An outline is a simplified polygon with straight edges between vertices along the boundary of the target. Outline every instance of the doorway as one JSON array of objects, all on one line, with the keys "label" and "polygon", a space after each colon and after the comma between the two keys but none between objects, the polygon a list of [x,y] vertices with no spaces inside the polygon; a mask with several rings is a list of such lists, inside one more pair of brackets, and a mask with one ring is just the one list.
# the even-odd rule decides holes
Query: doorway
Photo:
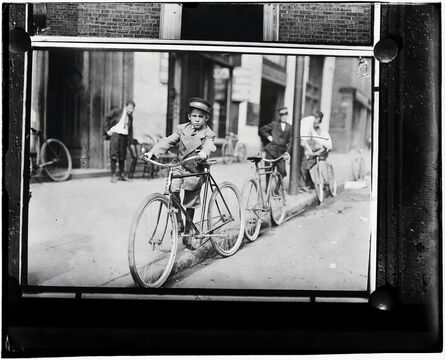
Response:
[{"label": "doorway", "polygon": [[284,96],[285,88],[282,86],[274,83],[263,78],[262,80],[260,102],[260,117],[259,128],[277,119],[277,115],[276,110],[284,104]]}]

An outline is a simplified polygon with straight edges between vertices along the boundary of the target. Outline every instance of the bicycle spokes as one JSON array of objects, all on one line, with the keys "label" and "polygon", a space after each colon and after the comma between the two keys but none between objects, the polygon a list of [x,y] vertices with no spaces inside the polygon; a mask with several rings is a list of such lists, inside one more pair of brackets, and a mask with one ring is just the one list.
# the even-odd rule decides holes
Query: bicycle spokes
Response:
[{"label": "bicycle spokes", "polygon": [[240,201],[240,196],[235,186],[229,183],[224,183],[217,189],[213,193],[209,202],[208,213],[208,232],[215,250],[223,256],[229,256],[236,252],[241,244],[244,228],[244,220],[242,216]]},{"label": "bicycle spokes", "polygon": [[156,287],[161,285],[167,278],[172,269],[177,247],[177,230],[174,221],[174,217],[171,212],[168,205],[168,199],[164,196],[156,193],[141,209],[133,223],[130,238],[129,252],[130,268],[133,278],[141,285],[147,287]]}]

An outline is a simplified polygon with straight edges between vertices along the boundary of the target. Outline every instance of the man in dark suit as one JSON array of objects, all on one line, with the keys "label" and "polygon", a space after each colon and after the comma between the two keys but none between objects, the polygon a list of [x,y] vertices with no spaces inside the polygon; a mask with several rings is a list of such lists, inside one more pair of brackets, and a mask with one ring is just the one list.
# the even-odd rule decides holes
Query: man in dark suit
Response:
[{"label": "man in dark suit", "polygon": [[[286,152],[290,152],[292,132],[291,125],[286,122],[288,114],[288,110],[285,106],[277,110],[279,117],[279,119],[268,124],[260,128],[259,132],[261,137],[268,143],[265,145],[266,157],[272,159],[277,158]],[[287,175],[286,172],[285,159],[281,159],[275,163],[276,168],[283,178]]]},{"label": "man in dark suit", "polygon": [[119,170],[120,174],[118,179],[122,181],[127,181],[126,177],[124,177],[125,167],[125,161],[128,143],[133,141],[133,116],[132,116],[135,106],[134,101],[128,100],[125,104],[124,108],[118,108],[114,109],[105,117],[104,132],[104,136],[106,140],[110,140],[111,180],[112,184],[116,182],[116,163],[119,162]]}]

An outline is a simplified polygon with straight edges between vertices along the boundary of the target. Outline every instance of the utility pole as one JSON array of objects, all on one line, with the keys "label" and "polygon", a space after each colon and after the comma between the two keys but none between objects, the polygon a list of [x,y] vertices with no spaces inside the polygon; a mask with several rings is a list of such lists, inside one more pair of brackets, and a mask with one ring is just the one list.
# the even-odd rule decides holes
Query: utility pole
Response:
[{"label": "utility pole", "polygon": [[299,190],[300,162],[301,153],[300,146],[300,122],[302,115],[301,111],[302,107],[302,103],[304,64],[304,56],[296,56],[296,63],[295,84],[294,99],[293,116],[292,125],[292,148],[290,169],[289,192],[290,195],[297,195]]}]

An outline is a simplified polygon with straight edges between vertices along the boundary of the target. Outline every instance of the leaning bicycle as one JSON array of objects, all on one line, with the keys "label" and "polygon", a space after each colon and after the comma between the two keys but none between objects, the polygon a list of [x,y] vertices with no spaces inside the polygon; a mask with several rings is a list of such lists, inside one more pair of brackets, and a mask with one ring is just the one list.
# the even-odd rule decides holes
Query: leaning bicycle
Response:
[{"label": "leaning bicycle", "polygon": [[230,164],[234,161],[237,161],[241,163],[245,161],[247,156],[247,152],[246,145],[243,143],[239,142],[237,135],[232,132],[227,134],[224,142],[222,146],[222,150],[223,162],[226,164]]},{"label": "leaning bicycle", "polygon": [[30,151],[30,172],[31,176],[40,175],[43,170],[51,180],[58,182],[67,180],[70,177],[72,169],[72,161],[70,153],[67,147],[59,140],[53,138],[47,139],[44,138],[42,131],[31,128],[31,135],[35,137],[35,151]]},{"label": "leaning bicycle", "polygon": [[[189,237],[194,247],[198,248],[210,241],[216,252],[222,256],[227,257],[236,253],[242,243],[244,232],[244,216],[241,206],[241,196],[235,185],[229,182],[224,182],[218,185],[210,173],[210,168],[214,161],[209,160],[203,164],[203,171],[198,173],[179,175],[173,175],[173,169],[189,161],[198,160],[199,156],[194,156],[177,163],[160,163],[151,159],[143,159],[159,167],[169,168],[164,194],[155,193],[147,197],[140,205],[134,217],[131,227],[129,239],[128,256],[130,271],[133,279],[137,285],[147,288],[154,288],[162,286],[173,270],[178,247],[178,241],[179,235],[176,214],[178,210],[192,223],[190,233],[181,235]],[[202,176],[204,180],[204,190],[200,220],[194,223],[182,205],[171,192],[171,185],[172,179],[189,177],[192,176]]]},{"label": "leaning bicycle", "polygon": [[[270,218],[273,225],[279,225],[284,221],[286,213],[285,209],[286,203],[286,199],[282,177],[277,171],[273,164],[282,159],[290,160],[290,154],[286,153],[275,159],[267,159],[259,156],[255,157],[248,157],[247,159],[255,164],[255,173],[254,177],[247,179],[243,185],[242,192],[243,208],[245,212],[245,234],[248,240],[253,241],[257,239],[261,228],[261,224]],[[264,182],[263,175],[269,178],[264,191]]]},{"label": "leaning bicycle", "polygon": [[311,177],[314,183],[317,197],[320,204],[324,201],[325,197],[325,190],[328,190],[328,193],[334,198],[337,194],[337,182],[336,182],[334,169],[332,165],[326,158],[326,154],[322,156],[316,156],[316,163],[310,171]]}]

